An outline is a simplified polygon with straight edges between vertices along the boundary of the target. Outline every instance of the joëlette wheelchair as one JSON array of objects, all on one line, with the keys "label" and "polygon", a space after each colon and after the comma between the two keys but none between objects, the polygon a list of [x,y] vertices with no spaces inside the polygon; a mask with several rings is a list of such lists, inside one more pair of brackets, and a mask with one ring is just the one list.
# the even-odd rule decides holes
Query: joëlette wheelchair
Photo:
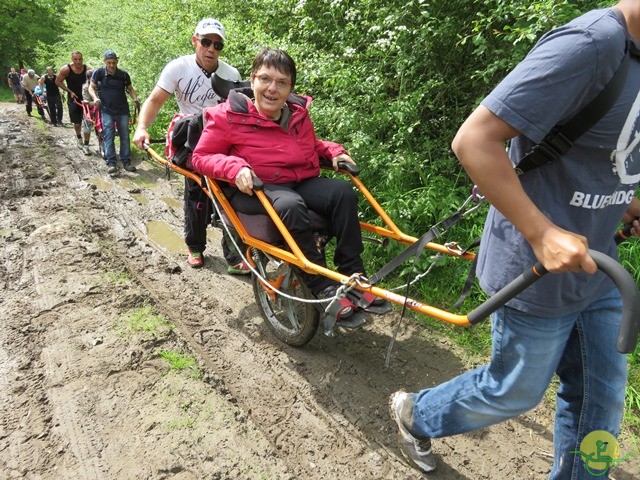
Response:
[{"label": "jo\u00eblette wheelchair", "polygon": [[[167,172],[174,171],[197,182],[213,203],[227,227],[231,227],[247,248],[245,257],[252,269],[252,283],[255,299],[269,328],[278,339],[291,346],[304,346],[314,337],[320,324],[321,314],[324,334],[332,336],[337,322],[334,316],[324,314],[326,304],[334,299],[316,300],[301,280],[298,269],[333,279],[344,286],[337,293],[342,296],[349,290],[355,290],[365,295],[371,295],[445,322],[462,326],[478,323],[547,273],[546,269],[539,263],[524,272],[492,297],[467,314],[456,314],[377,286],[378,281],[399,264],[424,249],[465,260],[473,260],[474,254],[459,249],[456,244],[439,244],[430,240],[435,237],[432,229],[420,238],[406,234],[399,229],[359,178],[360,168],[342,162],[338,174],[345,175],[379,217],[381,225],[360,221],[363,236],[372,236],[384,242],[393,241],[408,246],[403,252],[370,278],[355,276],[348,277],[328,268],[310,262],[303,254],[262,190],[262,181],[254,178],[254,192],[266,211],[266,215],[248,215],[235,211],[224,194],[225,181],[204,177],[189,169],[177,165],[159,155],[148,145],[144,145],[146,153],[155,162],[165,167]],[[623,297],[623,317],[618,337],[617,350],[622,353],[631,353],[635,349],[640,323],[640,293],[632,277],[618,262],[600,252],[589,250],[600,270],[611,277]],[[322,249],[327,230],[326,219],[310,211],[312,226],[318,233],[318,247]],[[214,75],[211,80],[215,91],[228,93],[229,89],[245,87],[247,83],[225,81]],[[351,327],[341,322],[337,326]],[[621,235],[628,234],[628,227]]]},{"label": "jo\u00eblette wheelchair", "polygon": [[45,94],[39,94],[33,93],[32,95],[33,101],[39,114],[43,120],[46,120],[45,112],[51,120],[51,116],[47,101]]}]

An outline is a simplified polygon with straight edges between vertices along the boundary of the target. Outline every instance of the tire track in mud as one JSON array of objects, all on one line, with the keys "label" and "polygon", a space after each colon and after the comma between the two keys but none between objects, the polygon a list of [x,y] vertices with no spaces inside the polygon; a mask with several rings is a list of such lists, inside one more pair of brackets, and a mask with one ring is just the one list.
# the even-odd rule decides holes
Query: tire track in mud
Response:
[{"label": "tire track in mud", "polygon": [[[240,304],[217,299],[220,290],[212,292],[208,282],[194,283],[186,292],[172,291],[172,274],[156,274],[152,277],[136,274],[137,279],[154,299],[160,311],[175,324],[182,337],[186,339],[206,370],[220,378],[240,407],[247,412],[273,445],[274,449],[293,470],[293,478],[411,478],[414,474],[379,445],[369,445],[339,410],[326,409],[318,405],[313,393],[313,387],[299,374],[281,345],[269,338],[256,307],[252,303],[251,287],[242,280],[222,278],[217,283],[241,284]],[[141,267],[134,258],[124,255],[119,258],[133,272]],[[189,297],[192,303],[181,301],[180,293]],[[201,308],[202,303],[213,308]]]},{"label": "tire track in mud", "polygon": [[[114,321],[122,312],[149,299],[132,277],[124,287],[105,278],[105,271],[120,271],[125,267],[106,254],[118,238],[125,238],[128,245],[136,245],[138,241],[110,226],[110,212],[94,199],[94,193],[75,173],[79,158],[92,165],[74,151],[49,151],[48,142],[60,143],[43,134],[45,147],[5,151],[6,140],[0,122],[0,177],[9,187],[0,192],[0,263],[3,294],[0,299],[0,383],[8,387],[0,390],[2,408],[0,416],[0,478],[178,478],[182,479],[227,478],[287,478],[286,470],[275,457],[263,454],[266,444],[233,404],[202,382],[166,375],[166,368],[158,359],[156,349],[181,341],[172,334],[166,340],[142,343],[129,339],[132,346],[127,349],[120,335],[114,335]],[[41,171],[48,166],[65,185],[57,190],[55,179],[35,193],[46,174]],[[30,128],[29,120],[19,123],[25,131]],[[180,422],[187,422],[188,428],[180,427]]]}]

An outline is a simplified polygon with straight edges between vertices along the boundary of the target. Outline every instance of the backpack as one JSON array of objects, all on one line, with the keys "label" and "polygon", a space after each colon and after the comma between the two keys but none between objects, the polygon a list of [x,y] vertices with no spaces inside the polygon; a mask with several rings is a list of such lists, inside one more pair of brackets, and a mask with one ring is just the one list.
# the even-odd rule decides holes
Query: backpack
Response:
[{"label": "backpack", "polygon": [[[178,113],[173,116],[167,132],[166,139],[165,157],[173,164],[183,168],[192,169],[191,159],[193,151],[198,143],[204,127],[203,114],[184,114]],[[227,80],[214,73],[211,78],[211,84],[214,91],[220,98],[222,102],[227,98],[231,90],[239,88],[244,88],[250,85],[248,81],[235,81]]]},{"label": "backpack", "polygon": [[167,132],[166,138],[165,157],[173,164],[182,168],[192,169],[191,159],[193,151],[199,140],[203,130],[203,114],[184,114],[178,113],[173,116]]}]

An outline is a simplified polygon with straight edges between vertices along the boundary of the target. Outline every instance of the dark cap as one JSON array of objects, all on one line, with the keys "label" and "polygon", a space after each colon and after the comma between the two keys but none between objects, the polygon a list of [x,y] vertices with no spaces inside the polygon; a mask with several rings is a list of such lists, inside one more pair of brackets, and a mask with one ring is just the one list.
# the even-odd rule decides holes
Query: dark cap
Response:
[{"label": "dark cap", "polygon": [[118,59],[117,55],[116,54],[113,50],[109,49],[105,51],[104,55],[104,59]]}]

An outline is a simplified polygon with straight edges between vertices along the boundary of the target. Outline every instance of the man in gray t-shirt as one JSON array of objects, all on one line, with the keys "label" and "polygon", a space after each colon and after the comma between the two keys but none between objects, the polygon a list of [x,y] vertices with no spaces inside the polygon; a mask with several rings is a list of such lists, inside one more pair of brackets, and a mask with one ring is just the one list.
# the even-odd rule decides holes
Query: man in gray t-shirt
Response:
[{"label": "man in gray t-shirt", "polygon": [[[556,373],[559,381],[554,437],[554,463],[549,478],[584,478],[589,475],[579,453],[583,439],[593,433],[603,443],[619,433],[624,404],[626,357],[615,350],[621,315],[620,294],[604,274],[598,272],[588,247],[616,257],[613,234],[621,220],[633,223],[635,236],[640,232],[640,200],[634,196],[640,177],[640,64],[637,55],[632,56],[626,82],[613,107],[558,160],[517,177],[512,166],[556,126],[567,122],[602,90],[621,64],[629,40],[637,53],[640,36],[640,1],[622,0],[612,9],[594,10],[546,34],[519,65],[487,96],[461,127],[452,146],[462,165],[492,205],[486,221],[478,259],[478,276],[483,290],[492,295],[539,260],[554,275],[547,275],[492,315],[493,352],[490,364],[465,373],[441,385],[415,394],[397,391],[391,398],[392,413],[403,435],[402,448],[417,468],[427,472],[435,468],[430,439],[471,431],[512,418],[536,406]],[[508,155],[503,145],[511,139]]]}]

